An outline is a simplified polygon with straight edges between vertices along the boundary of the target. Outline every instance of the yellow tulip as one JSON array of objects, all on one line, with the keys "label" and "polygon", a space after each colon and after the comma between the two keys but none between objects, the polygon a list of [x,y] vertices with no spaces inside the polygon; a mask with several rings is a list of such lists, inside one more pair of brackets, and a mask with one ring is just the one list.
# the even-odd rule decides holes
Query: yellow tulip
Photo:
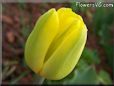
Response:
[{"label": "yellow tulip", "polygon": [[54,80],[58,80],[63,78],[67,76],[73,70],[77,63],[81,55],[85,45],[87,37],[87,30],[86,25],[85,25],[81,16],[75,13],[69,8],[61,8],[58,10],[57,11],[53,8],[52,8],[40,17],[35,26],[33,30],[27,40],[25,48],[25,60],[27,64],[33,71],[41,76],[45,77],[47,79]]}]

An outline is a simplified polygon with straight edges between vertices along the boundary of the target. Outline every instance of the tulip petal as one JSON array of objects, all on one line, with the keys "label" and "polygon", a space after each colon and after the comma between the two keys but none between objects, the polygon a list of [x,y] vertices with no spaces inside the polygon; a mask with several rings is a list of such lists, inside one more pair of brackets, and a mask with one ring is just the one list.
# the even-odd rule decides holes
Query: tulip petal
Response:
[{"label": "tulip petal", "polygon": [[59,36],[60,35],[65,32],[68,28],[67,27],[75,20],[76,20],[80,21],[78,20],[83,21],[81,17],[77,14],[73,12],[71,8],[63,8],[65,7],[61,8],[57,11],[59,19],[60,26],[59,29],[60,34],[59,32]]},{"label": "tulip petal", "polygon": [[72,11],[72,9],[68,8],[63,8],[65,7],[61,8],[60,8],[57,12],[59,20],[59,32],[54,39],[49,48],[45,58],[45,61],[49,58],[59,45],[60,44],[59,41],[60,43],[63,39],[64,38],[60,36],[63,36],[65,32],[69,29],[71,28],[69,28],[74,21],[77,22],[83,22],[82,18],[77,14]]},{"label": "tulip petal", "polygon": [[68,58],[64,60],[66,61],[64,62],[62,66],[61,64],[61,66],[55,77],[58,79],[61,79],[67,76],[74,68],[79,60],[80,57],[84,48],[86,41],[87,35],[86,31],[87,32],[86,28],[85,31],[82,31],[82,35],[78,42],[79,43],[76,43],[74,47],[68,54],[69,55],[65,57]]},{"label": "tulip petal", "polygon": [[59,22],[57,12],[56,13],[55,9],[52,9],[50,10],[40,17],[35,26],[34,29],[27,40],[27,42],[25,48],[25,60],[26,62],[29,66],[34,72],[38,73],[38,71],[40,71],[44,63],[43,64],[45,57],[45,55],[51,43],[56,35],[57,35],[59,26]]},{"label": "tulip petal", "polygon": [[85,25],[81,22],[78,23],[78,25],[76,21],[74,24],[73,22],[73,26],[72,24],[70,28],[69,26],[70,29],[63,35],[64,39],[63,37],[64,41],[63,39],[62,42],[61,41],[58,47],[51,56],[45,63],[41,72],[40,73],[41,75],[46,77],[47,79],[58,80],[63,78],[71,72],[75,66],[77,62],[78,61],[84,47],[86,40],[87,33],[87,29],[85,27],[81,27]]}]

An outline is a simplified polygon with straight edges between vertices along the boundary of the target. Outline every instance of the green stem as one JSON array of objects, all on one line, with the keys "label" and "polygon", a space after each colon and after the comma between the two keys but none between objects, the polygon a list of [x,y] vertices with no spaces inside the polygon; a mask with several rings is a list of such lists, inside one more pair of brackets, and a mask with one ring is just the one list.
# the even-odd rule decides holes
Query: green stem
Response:
[{"label": "green stem", "polygon": [[40,76],[35,74],[35,77],[34,84],[42,85],[45,79],[46,78],[44,78]]}]

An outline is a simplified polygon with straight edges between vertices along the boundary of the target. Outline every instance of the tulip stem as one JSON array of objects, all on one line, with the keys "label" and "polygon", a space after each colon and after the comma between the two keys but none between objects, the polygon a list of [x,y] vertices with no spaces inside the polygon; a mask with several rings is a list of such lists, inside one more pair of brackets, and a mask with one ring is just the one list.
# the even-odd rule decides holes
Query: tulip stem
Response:
[{"label": "tulip stem", "polygon": [[34,85],[35,84],[42,85],[45,79],[45,78],[42,77],[38,75],[35,75]]}]

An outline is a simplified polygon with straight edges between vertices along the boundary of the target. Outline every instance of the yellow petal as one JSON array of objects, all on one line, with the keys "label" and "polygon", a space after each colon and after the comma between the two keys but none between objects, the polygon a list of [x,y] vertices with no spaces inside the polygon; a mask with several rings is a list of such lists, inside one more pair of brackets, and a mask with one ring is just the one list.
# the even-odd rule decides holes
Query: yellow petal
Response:
[{"label": "yellow petal", "polygon": [[78,21],[83,21],[81,17],[77,14],[73,12],[71,8],[60,8],[57,12],[59,17],[59,21],[60,25],[59,30],[59,35],[58,36],[62,34],[63,33],[68,29],[69,25],[71,25],[73,21],[77,20]]},{"label": "yellow petal", "polygon": [[86,41],[87,35],[87,31],[85,28],[82,32],[81,38],[79,40],[67,55],[65,60],[63,64],[63,66],[62,64],[58,72],[55,77],[57,78],[55,79],[61,79],[65,77],[70,73],[71,73],[71,72],[74,68],[79,60],[80,57],[84,48]]},{"label": "yellow petal", "polygon": [[75,66],[77,62],[78,61],[84,47],[86,40],[87,33],[87,29],[85,28],[83,23],[79,21],[77,22],[73,22],[66,33],[63,36],[63,40],[60,40],[62,41],[58,43],[59,46],[58,47],[47,61],[46,61],[42,70],[40,73],[41,75],[46,77],[47,79],[58,80],[63,78],[71,72]]},{"label": "yellow petal", "polygon": [[48,48],[56,35],[57,35],[58,31],[59,22],[58,20],[57,11],[56,13],[55,9],[52,9],[50,10],[40,17],[35,26],[34,29],[27,40],[25,48],[25,60],[26,62],[33,71],[37,73],[40,71],[43,65],[45,57],[46,51],[47,53]]},{"label": "yellow petal", "polygon": [[59,20],[59,32],[56,36],[51,44],[51,46],[50,46],[46,55],[45,60],[47,60],[56,49],[60,43],[58,42],[61,42],[63,39],[63,37],[62,37],[67,30],[71,28],[69,28],[73,22],[82,22],[83,24],[83,21],[81,17],[77,14],[73,12],[71,8],[66,8],[62,7],[64,8],[60,8],[57,12]]}]

